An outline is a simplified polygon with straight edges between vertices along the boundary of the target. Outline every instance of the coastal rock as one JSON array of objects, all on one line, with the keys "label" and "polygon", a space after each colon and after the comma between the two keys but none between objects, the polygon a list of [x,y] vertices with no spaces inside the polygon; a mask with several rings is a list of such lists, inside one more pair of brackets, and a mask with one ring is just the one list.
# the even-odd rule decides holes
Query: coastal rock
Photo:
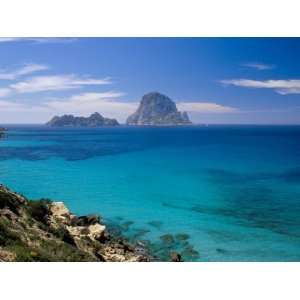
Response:
[{"label": "coastal rock", "polygon": [[181,260],[181,255],[179,253],[175,252],[171,252],[170,257],[171,261],[174,262],[181,262],[182,258]]},{"label": "coastal rock", "polygon": [[115,119],[104,118],[102,115],[97,112],[96,112],[87,117],[76,117],[72,115],[64,115],[60,117],[58,116],[53,117],[50,121],[45,124],[52,127],[92,127],[113,126],[118,126],[119,124],[117,120]]},{"label": "coastal rock", "polygon": [[4,186],[0,184],[0,209],[8,208],[9,209],[14,213],[18,214],[19,212],[20,207],[24,204],[25,204],[25,198],[22,196],[16,193],[11,191],[7,188]]},{"label": "coastal rock", "polygon": [[96,224],[88,226],[89,234],[87,235],[91,238],[96,240],[101,239],[106,229],[106,226],[98,223],[99,224]]},{"label": "coastal rock", "polygon": [[175,103],[168,97],[164,95],[157,92],[152,92],[144,95],[136,112],[129,116],[127,120],[127,125],[186,125],[191,124],[187,113],[178,111]]},{"label": "coastal rock", "polygon": [[16,257],[15,253],[11,252],[12,251],[2,250],[0,247],[0,262],[12,262],[14,261]]},{"label": "coastal rock", "polygon": [[67,208],[64,204],[63,202],[52,202],[52,204],[50,206],[50,211],[54,216],[59,217],[64,217],[70,214],[69,210]]},{"label": "coastal rock", "polygon": [[61,223],[66,225],[70,225],[73,215],[70,214],[70,212],[63,202],[52,202],[49,206],[49,212],[48,221],[50,225],[54,228],[56,228],[60,227]]},{"label": "coastal rock", "polygon": [[[54,202],[44,199],[33,201],[11,191],[4,186],[0,184],[0,261],[149,261],[152,259],[146,249],[142,252],[139,251],[139,247],[129,244],[121,235],[115,236],[108,231],[105,225],[101,224],[98,216],[94,215],[82,216],[78,217],[70,212],[63,202]],[[78,222],[83,226],[78,226]]]},{"label": "coastal rock", "polygon": [[100,217],[97,215],[86,215],[88,216],[73,217],[71,221],[71,224],[74,226],[85,226],[92,225],[96,224],[100,222]]},{"label": "coastal rock", "polygon": [[99,240],[103,236],[107,226],[99,224],[93,224],[95,225],[85,226],[67,226],[67,229],[69,233],[73,238],[77,238],[79,239],[83,237],[88,237],[93,240]]}]

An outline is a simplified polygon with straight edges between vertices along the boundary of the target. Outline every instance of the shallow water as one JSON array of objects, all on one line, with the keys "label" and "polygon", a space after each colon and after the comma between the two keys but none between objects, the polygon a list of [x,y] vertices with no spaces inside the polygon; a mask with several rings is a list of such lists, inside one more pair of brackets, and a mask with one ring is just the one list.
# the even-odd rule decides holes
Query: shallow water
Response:
[{"label": "shallow water", "polygon": [[30,198],[37,199],[43,197],[65,201],[72,211],[78,214],[100,213],[109,224],[115,224],[125,234],[132,239],[151,240],[155,252],[164,259],[167,250],[176,249],[183,253],[185,260],[216,261],[300,261],[300,126],[232,126],[141,128],[131,127],[88,129],[53,129],[41,126],[9,126],[7,137],[0,142],[0,181]]}]

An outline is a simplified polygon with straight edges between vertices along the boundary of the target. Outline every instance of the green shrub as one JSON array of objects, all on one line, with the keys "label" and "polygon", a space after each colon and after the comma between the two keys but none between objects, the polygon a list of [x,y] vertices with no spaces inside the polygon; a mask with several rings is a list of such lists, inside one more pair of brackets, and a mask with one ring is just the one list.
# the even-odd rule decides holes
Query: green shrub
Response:
[{"label": "green shrub", "polygon": [[42,200],[34,201],[28,201],[27,212],[28,210],[29,215],[37,221],[42,223],[45,224],[47,223],[47,217],[49,213],[49,205],[51,202],[50,200],[46,199],[40,199]]},{"label": "green shrub", "polygon": [[0,209],[7,207],[16,214],[18,214],[18,208],[20,204],[19,203],[16,199],[16,197],[10,194],[9,194],[5,191],[0,190]]},{"label": "green shrub", "polygon": [[0,245],[3,246],[10,245],[8,244],[14,243],[20,241],[20,238],[17,233],[16,233],[9,228],[9,222],[6,220],[2,218],[0,218]]}]

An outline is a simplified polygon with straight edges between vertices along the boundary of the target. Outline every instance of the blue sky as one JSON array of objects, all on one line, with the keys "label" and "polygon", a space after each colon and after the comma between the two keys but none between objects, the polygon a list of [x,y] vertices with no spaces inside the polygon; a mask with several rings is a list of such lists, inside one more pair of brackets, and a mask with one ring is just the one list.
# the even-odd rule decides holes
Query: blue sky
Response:
[{"label": "blue sky", "polygon": [[53,116],[68,113],[79,115],[87,115],[96,111],[108,117],[115,117],[123,123],[127,116],[135,110],[143,94],[152,91],[158,91],[167,95],[176,102],[179,109],[188,111],[191,118],[195,123],[289,124],[300,124],[300,39],[292,38],[65,38],[61,39],[45,38],[0,38],[0,123],[43,123]]}]

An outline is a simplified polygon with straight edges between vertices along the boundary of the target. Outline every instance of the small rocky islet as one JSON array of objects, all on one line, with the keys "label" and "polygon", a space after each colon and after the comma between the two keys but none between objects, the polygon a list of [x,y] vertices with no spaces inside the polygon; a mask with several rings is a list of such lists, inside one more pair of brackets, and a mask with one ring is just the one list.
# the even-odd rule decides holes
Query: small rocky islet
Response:
[{"label": "small rocky islet", "polygon": [[158,125],[163,126],[184,125],[188,125],[192,124],[186,112],[180,112],[177,108],[175,102],[165,95],[157,92],[151,92],[143,96],[138,108],[135,113],[134,113],[127,118],[126,125]]},{"label": "small rocky islet", "polygon": [[72,115],[54,116],[50,121],[46,123],[47,126],[54,127],[88,127],[95,128],[93,127],[113,126],[118,126],[119,124],[117,120],[115,119],[111,119],[103,117],[102,115],[97,112],[96,112],[87,117],[77,117]]}]

